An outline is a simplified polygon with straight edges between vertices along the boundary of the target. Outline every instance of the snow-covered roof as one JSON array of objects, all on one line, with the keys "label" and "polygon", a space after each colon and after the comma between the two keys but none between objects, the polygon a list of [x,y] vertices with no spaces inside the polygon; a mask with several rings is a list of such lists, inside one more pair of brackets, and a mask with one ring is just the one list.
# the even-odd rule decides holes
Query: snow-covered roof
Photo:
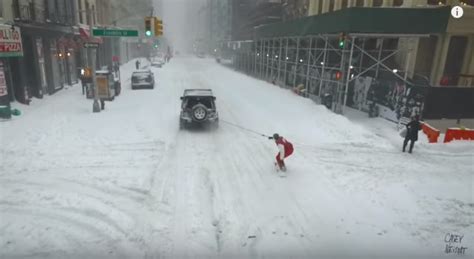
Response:
[{"label": "snow-covered roof", "polygon": [[147,70],[143,69],[141,70],[137,70],[132,73],[151,73],[151,70],[145,69]]},{"label": "snow-covered roof", "polygon": [[186,89],[184,92],[184,96],[213,96],[212,90],[210,89]]}]

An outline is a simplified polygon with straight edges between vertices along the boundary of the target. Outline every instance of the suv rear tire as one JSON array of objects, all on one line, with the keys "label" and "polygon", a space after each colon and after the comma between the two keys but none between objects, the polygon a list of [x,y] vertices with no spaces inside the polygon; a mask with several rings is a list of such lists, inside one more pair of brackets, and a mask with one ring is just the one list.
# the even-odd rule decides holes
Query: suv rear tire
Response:
[{"label": "suv rear tire", "polygon": [[192,109],[192,116],[194,120],[198,121],[202,121],[206,119],[208,114],[207,108],[205,105],[201,104],[196,104]]}]

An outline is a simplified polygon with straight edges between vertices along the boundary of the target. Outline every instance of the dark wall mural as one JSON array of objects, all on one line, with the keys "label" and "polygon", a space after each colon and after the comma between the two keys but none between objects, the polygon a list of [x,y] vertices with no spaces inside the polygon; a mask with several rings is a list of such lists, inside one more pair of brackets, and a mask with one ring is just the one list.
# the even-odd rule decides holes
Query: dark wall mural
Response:
[{"label": "dark wall mural", "polygon": [[379,110],[378,115],[393,121],[397,121],[402,117],[410,117],[416,115],[421,115],[425,99],[425,91],[423,87],[419,87],[407,85],[399,80],[376,79],[371,77],[360,77],[351,82],[348,95],[348,105],[357,109],[368,112],[375,107]]}]

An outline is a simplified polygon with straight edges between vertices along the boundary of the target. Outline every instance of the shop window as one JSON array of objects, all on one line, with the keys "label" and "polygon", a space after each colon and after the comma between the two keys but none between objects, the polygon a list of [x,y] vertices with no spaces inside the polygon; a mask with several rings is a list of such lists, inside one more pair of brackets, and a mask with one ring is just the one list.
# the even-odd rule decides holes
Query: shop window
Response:
[{"label": "shop window", "polygon": [[364,0],[356,0],[356,5],[354,6],[359,7],[363,7],[364,5]]},{"label": "shop window", "polygon": [[418,49],[417,52],[415,64],[415,72],[417,75],[421,75],[427,78],[431,77],[430,76],[433,64],[438,38],[434,36],[431,36],[426,38],[423,37],[419,39]]},{"label": "shop window", "polygon": [[334,9],[334,1],[330,1],[329,10],[327,11],[332,12]]},{"label": "shop window", "polygon": [[448,76],[450,85],[458,85],[459,75],[461,71],[464,58],[465,58],[467,43],[467,36],[453,36],[451,38],[448,52],[445,65],[444,71],[444,75]]},{"label": "shop window", "polygon": [[318,14],[322,14],[324,12],[322,11],[323,5],[323,0],[320,0],[318,3]]}]

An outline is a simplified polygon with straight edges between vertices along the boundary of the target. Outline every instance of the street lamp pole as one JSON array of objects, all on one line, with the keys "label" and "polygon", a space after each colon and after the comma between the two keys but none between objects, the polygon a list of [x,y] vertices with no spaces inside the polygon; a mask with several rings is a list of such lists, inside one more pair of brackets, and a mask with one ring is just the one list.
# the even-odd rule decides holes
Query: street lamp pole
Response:
[{"label": "street lamp pole", "polygon": [[[88,50],[90,58],[90,62],[92,73],[92,86],[94,90],[93,112],[96,113],[100,112],[100,108],[98,100],[98,88],[96,84],[96,49],[94,48],[88,48]],[[89,29],[90,27],[89,41],[92,41],[94,37],[93,36],[93,15],[92,11],[89,7],[86,11],[89,19]]]}]

